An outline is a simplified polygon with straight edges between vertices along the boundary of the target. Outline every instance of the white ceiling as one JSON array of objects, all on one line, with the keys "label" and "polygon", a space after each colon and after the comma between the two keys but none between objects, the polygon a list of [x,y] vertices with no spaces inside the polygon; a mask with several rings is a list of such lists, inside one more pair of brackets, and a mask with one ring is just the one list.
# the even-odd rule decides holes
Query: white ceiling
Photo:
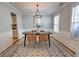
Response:
[{"label": "white ceiling", "polygon": [[39,3],[33,2],[10,2],[11,5],[12,3],[12,5],[23,13],[23,15],[34,15],[36,11],[37,7],[36,9],[36,4],[39,4],[39,8],[40,14],[45,15],[50,15],[54,13],[55,11],[59,9],[65,5],[69,4],[67,3],[69,2],[63,2],[63,5],[61,7],[60,4],[62,2],[37,2]]}]

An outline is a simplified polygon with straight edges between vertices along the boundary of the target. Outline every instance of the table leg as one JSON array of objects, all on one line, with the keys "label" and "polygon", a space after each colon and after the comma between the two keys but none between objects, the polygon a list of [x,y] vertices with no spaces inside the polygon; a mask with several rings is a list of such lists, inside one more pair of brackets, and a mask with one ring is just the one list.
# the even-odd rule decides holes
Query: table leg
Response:
[{"label": "table leg", "polygon": [[48,40],[49,48],[51,46],[50,43],[50,34],[48,34]]},{"label": "table leg", "polygon": [[24,48],[26,45],[26,35],[25,33],[24,42]]}]

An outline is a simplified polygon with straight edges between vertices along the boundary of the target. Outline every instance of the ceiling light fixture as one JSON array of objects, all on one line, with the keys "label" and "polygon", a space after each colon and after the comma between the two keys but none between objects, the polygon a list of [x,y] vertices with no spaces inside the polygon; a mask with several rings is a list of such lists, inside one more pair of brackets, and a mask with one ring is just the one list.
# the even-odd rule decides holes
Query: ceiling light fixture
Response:
[{"label": "ceiling light fixture", "polygon": [[33,26],[37,28],[40,28],[42,25],[42,15],[40,15],[40,13],[38,9],[39,5],[37,3],[36,7],[37,5],[37,9],[34,16],[33,15],[34,19],[34,25]]}]

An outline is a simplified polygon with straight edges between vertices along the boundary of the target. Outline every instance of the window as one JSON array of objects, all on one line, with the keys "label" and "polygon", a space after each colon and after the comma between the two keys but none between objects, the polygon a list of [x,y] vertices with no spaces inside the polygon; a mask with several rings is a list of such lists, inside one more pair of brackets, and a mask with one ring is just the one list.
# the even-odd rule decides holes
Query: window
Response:
[{"label": "window", "polygon": [[58,15],[54,17],[54,32],[59,32],[59,15]]},{"label": "window", "polygon": [[73,36],[74,37],[78,37],[79,29],[79,5],[75,5],[77,6],[73,7],[72,12],[72,17],[71,28],[71,32]]}]

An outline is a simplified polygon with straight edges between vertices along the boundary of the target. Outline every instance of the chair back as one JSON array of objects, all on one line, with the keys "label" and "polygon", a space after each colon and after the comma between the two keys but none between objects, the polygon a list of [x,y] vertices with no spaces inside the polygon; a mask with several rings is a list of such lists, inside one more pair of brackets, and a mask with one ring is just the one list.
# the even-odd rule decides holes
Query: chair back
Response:
[{"label": "chair back", "polygon": [[42,41],[47,41],[48,39],[48,35],[46,34],[42,34],[39,36],[39,40]]},{"label": "chair back", "polygon": [[28,41],[35,41],[36,39],[36,35],[34,33],[31,32],[28,34],[28,38],[27,36]]}]

